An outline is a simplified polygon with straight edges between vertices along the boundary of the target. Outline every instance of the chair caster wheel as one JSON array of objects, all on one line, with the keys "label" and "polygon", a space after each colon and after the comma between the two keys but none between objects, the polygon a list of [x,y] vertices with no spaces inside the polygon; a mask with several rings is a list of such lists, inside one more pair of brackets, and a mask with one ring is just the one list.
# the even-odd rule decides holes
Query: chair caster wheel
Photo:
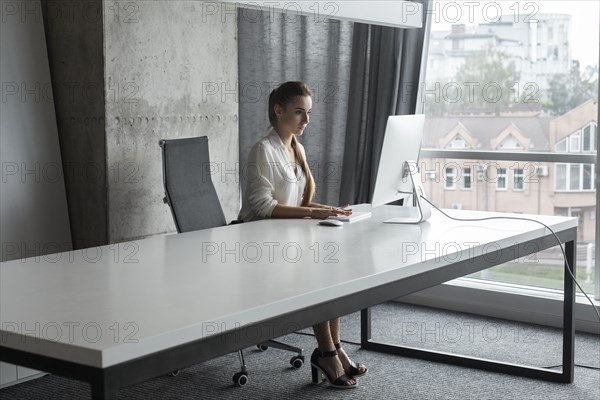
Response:
[{"label": "chair caster wheel", "polygon": [[269,349],[269,346],[268,346],[264,344],[258,344],[257,347],[259,350],[263,352]]},{"label": "chair caster wheel", "polygon": [[168,376],[173,377],[175,377],[179,375],[180,371],[181,370],[177,370],[173,371],[169,373],[168,372]]},{"label": "chair caster wheel", "polygon": [[304,364],[305,358],[304,356],[295,356],[290,359],[290,363],[293,367],[293,368],[297,369],[301,368]]},{"label": "chair caster wheel", "polygon": [[247,373],[243,372],[239,372],[235,374],[234,374],[232,379],[235,384],[240,387],[244,386],[246,385],[248,381],[248,377]]}]

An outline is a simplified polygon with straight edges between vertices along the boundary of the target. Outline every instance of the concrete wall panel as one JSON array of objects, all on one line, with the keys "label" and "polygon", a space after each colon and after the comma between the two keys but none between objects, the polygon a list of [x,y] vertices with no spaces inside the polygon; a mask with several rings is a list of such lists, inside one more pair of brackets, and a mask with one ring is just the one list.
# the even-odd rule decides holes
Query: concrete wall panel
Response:
[{"label": "concrete wall panel", "polygon": [[[150,1],[136,2],[125,1],[104,3],[106,120],[106,167],[114,170],[107,182],[108,192],[109,242],[117,242],[175,230],[168,207],[162,203],[163,194],[161,154],[158,144],[160,139],[188,137],[205,135],[209,137],[211,157],[216,166],[235,170],[238,160],[238,104],[234,95],[223,97],[214,94],[214,89],[209,96],[207,89],[227,85],[235,91],[238,74],[236,24],[230,18],[226,24],[218,18],[202,19],[202,3],[194,1]],[[213,179],[227,218],[234,219],[239,209],[239,190],[236,173],[221,177],[220,168],[215,169]]]}]

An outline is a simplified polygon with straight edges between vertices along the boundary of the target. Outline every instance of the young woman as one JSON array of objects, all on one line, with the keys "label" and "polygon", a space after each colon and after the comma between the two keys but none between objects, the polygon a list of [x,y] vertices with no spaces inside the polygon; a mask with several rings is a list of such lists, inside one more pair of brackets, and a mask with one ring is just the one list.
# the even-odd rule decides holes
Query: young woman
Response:
[{"label": "young woman", "polygon": [[[268,218],[301,218],[308,217],[320,219],[338,215],[349,215],[352,210],[313,203],[312,198],[315,191],[315,183],[307,163],[303,146],[298,142],[297,137],[302,135],[309,121],[309,117],[312,107],[312,93],[304,82],[291,81],[282,84],[271,92],[269,99],[269,118],[271,126],[266,136],[257,142],[250,151],[247,172],[248,178],[241,209],[238,219],[246,221]],[[340,319],[336,318],[313,326],[318,345],[310,358],[313,383],[321,383],[319,377],[323,376],[331,386],[338,388],[350,388],[358,386],[355,377],[364,375],[368,369],[362,364],[355,365],[340,346]]]}]

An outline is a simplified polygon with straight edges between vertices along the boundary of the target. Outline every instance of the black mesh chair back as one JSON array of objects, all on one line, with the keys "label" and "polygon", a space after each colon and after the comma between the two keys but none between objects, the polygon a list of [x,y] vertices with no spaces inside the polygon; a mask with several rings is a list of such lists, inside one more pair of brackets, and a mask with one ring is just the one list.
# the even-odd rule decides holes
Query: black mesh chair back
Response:
[{"label": "black mesh chair back", "polygon": [[211,177],[211,168],[207,136],[189,138],[165,140],[160,141],[163,155],[163,177],[166,196],[164,201],[170,206],[177,231],[181,233],[227,225],[224,214]]}]

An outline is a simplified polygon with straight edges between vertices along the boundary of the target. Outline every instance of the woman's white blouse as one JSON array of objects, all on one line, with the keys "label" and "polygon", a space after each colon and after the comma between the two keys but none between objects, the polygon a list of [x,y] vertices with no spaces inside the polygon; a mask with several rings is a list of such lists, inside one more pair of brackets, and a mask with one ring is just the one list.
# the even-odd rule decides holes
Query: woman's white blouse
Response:
[{"label": "woman's white blouse", "polygon": [[[246,182],[246,186],[238,219],[245,221],[250,221],[259,219],[270,218],[273,210],[277,204],[293,206],[300,206],[306,182],[306,178],[298,159],[296,173],[288,156],[287,151],[277,132],[271,127],[267,132],[267,136],[258,141],[251,149],[246,167],[243,171]],[[301,151],[304,155],[304,147],[299,143]]]}]

